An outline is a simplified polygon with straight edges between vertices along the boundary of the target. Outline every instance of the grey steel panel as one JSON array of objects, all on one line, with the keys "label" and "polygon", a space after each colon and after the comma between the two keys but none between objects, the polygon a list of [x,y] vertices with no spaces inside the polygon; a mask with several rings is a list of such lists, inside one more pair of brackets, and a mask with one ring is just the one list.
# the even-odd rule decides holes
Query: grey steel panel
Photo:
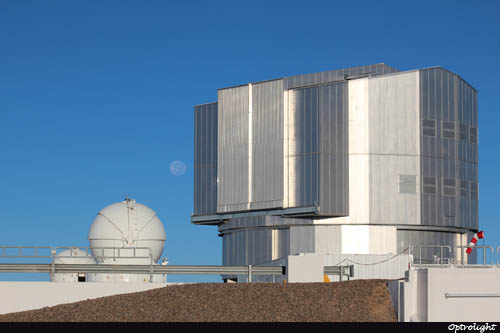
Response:
[{"label": "grey steel panel", "polygon": [[295,133],[290,151],[289,163],[290,173],[296,176],[295,182],[289,183],[289,191],[294,199],[294,206],[301,206],[320,205],[320,215],[337,216],[346,216],[348,212],[348,158],[347,151],[348,147],[347,118],[347,86],[345,82],[325,85],[291,90],[295,104],[291,104],[289,110],[289,119],[291,119],[292,133]]},{"label": "grey steel panel", "polygon": [[279,243],[277,257],[280,258],[286,258],[290,253],[290,235],[289,237],[290,232],[289,228],[285,228],[281,229],[277,229],[278,235],[278,245]]},{"label": "grey steel panel", "polygon": [[382,75],[396,72],[399,71],[385,64],[374,64],[376,65],[361,66],[343,69],[322,72],[318,73],[306,74],[284,78],[284,89],[290,89],[313,85],[323,84],[345,79],[343,75],[352,76],[367,74],[374,75]]},{"label": "grey steel panel", "polygon": [[[223,234],[223,246],[224,252],[223,261],[223,265],[256,265],[272,261],[272,256],[273,240],[272,236],[273,228],[256,228],[254,229],[236,230],[227,232]],[[285,257],[289,254],[288,247],[288,229],[280,229],[278,233],[278,237],[276,240],[280,243],[278,257]]]},{"label": "grey steel panel", "polygon": [[218,175],[217,198],[217,213],[222,212],[246,210],[248,202],[248,125],[249,99],[249,90],[248,86],[244,86],[229,89],[219,90],[218,95],[218,131],[219,135],[218,146]]},{"label": "grey steel panel", "polygon": [[194,174],[194,215],[204,215],[216,213],[217,185],[217,103],[208,104],[196,106],[194,110],[195,121]]},{"label": "grey steel panel", "polygon": [[279,216],[294,217],[305,216],[318,215],[319,211],[319,207],[312,206],[310,207],[300,207],[281,209],[276,209],[253,211],[230,213],[224,214],[222,213],[214,215],[192,216],[191,221],[195,224],[213,224],[217,225],[221,223],[226,222],[229,220],[241,217],[268,216]]},{"label": "grey steel panel", "polygon": [[310,219],[290,218],[286,218],[279,216],[253,216],[251,217],[242,217],[234,218],[227,222],[218,226],[219,232],[225,232],[234,229],[245,229],[261,227],[271,227],[284,228],[294,225],[312,225],[314,221]]},{"label": "grey steel panel", "polygon": [[314,239],[315,233],[314,226],[291,226],[290,229],[289,239],[290,245],[290,254],[307,253],[314,253],[315,245]]},{"label": "grey steel panel", "polygon": [[422,177],[431,176],[437,177],[438,188],[436,195],[422,193],[422,225],[435,225],[477,228],[476,209],[469,196],[463,198],[457,188],[455,192],[449,188],[442,189],[442,178],[456,179],[458,183],[465,181],[477,182],[477,178],[470,178],[477,175],[477,143],[470,142],[470,138],[464,141],[463,129],[471,127],[477,117],[476,91],[457,75],[440,68],[420,70],[420,101],[422,124],[422,134],[430,120],[436,120],[436,138],[421,134],[421,157]]},{"label": "grey steel panel", "polygon": [[251,209],[265,209],[269,208],[282,207],[283,203],[283,129],[284,122],[283,117],[283,80],[275,80],[252,85],[252,147],[253,151],[252,156],[252,188]]}]

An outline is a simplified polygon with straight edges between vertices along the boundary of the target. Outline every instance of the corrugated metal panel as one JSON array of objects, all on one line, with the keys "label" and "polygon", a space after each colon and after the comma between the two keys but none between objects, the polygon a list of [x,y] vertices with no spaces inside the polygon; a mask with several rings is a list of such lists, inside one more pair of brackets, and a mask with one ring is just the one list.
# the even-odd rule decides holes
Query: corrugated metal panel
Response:
[{"label": "corrugated metal panel", "polygon": [[195,126],[194,169],[194,215],[214,214],[216,212],[217,188],[217,103],[196,106],[194,110]]},{"label": "corrugated metal panel", "polygon": [[251,209],[264,209],[269,208],[282,207],[283,203],[283,127],[284,123],[283,118],[283,80],[275,80],[252,85],[252,158],[252,188]]},{"label": "corrugated metal panel", "polygon": [[319,205],[321,209],[320,215],[344,216],[348,214],[348,158],[347,151],[348,147],[347,118],[347,84],[343,82],[327,85],[291,90],[289,96],[288,118],[290,123],[288,153],[289,165],[288,188],[289,207],[295,207]]},{"label": "corrugated metal panel", "polygon": [[[477,92],[457,75],[440,68],[433,68],[420,71],[420,104],[422,121],[434,120],[436,129],[434,136],[423,132],[421,136],[422,172],[422,177],[436,177],[437,183],[436,194],[422,193],[422,224],[433,225],[464,227],[477,229],[478,225],[477,200],[473,200],[468,192],[465,197],[460,195],[459,184],[463,181],[473,184],[477,184],[477,142],[471,142],[470,135],[463,135],[464,130],[469,134],[469,128],[477,128]],[[442,178],[455,179],[457,184],[456,195],[445,195],[442,183]],[[452,124],[455,130],[452,136],[449,132]],[[447,194],[451,193],[448,188]]]},{"label": "corrugated metal panel", "polygon": [[249,90],[248,86],[243,86],[229,89],[219,90],[218,95],[218,131],[219,135],[218,146],[218,175],[217,198],[217,213],[225,212],[246,210],[248,203],[248,136],[249,124],[248,120],[249,104]]},{"label": "corrugated metal panel", "polygon": [[320,113],[319,117],[320,125],[320,181],[319,185],[320,189],[320,195],[319,204],[321,208],[321,214],[339,216],[348,216],[348,206],[349,190],[348,181],[349,177],[348,158],[348,100],[347,93],[348,87],[347,83],[339,83],[318,87],[319,107]]},{"label": "corrugated metal panel", "polygon": [[289,236],[290,250],[289,254],[308,253],[314,253],[315,247],[315,226],[291,226]]},{"label": "corrugated metal panel", "polygon": [[[289,254],[289,229],[256,228],[254,229],[248,229],[236,230],[229,232],[223,234],[223,265],[255,265],[265,263],[273,260],[273,241],[278,243],[276,246],[279,252],[274,254],[280,258],[285,257]],[[278,231],[273,239],[273,230]]]},{"label": "corrugated metal panel", "polygon": [[368,74],[375,75],[382,75],[396,72],[399,71],[385,64],[373,64],[375,65],[362,66],[316,73],[299,75],[288,77],[284,79],[284,89],[291,89],[313,85],[328,83],[345,79],[343,75],[351,76]]}]

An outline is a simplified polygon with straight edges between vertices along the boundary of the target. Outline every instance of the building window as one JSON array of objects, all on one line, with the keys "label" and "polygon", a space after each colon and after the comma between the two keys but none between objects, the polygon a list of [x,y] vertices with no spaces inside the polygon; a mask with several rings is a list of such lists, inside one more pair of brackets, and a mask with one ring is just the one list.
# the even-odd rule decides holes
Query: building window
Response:
[{"label": "building window", "polygon": [[455,124],[454,122],[444,121],[442,123],[442,137],[444,138],[451,139],[455,139]]},{"label": "building window", "polygon": [[416,175],[404,175],[400,174],[399,177],[399,193],[404,194],[416,194],[416,186],[417,188],[416,179]]},{"label": "building window", "polygon": [[442,182],[443,188],[443,195],[448,196],[456,196],[456,183],[455,179],[451,178],[443,178]]},{"label": "building window", "polygon": [[460,183],[460,196],[463,198],[467,198],[467,181],[461,180]]},{"label": "building window", "polygon": [[434,120],[428,120],[426,119],[422,121],[423,135],[426,136],[436,136],[436,121]]},{"label": "building window", "polygon": [[478,200],[478,184],[476,183],[471,182],[470,186],[471,200]]},{"label": "building window", "polygon": [[470,127],[469,130],[469,135],[470,143],[472,143],[477,144],[478,140],[478,132],[477,128],[473,127]]},{"label": "building window", "polygon": [[426,194],[436,194],[436,178],[434,177],[423,177],[423,193]]}]

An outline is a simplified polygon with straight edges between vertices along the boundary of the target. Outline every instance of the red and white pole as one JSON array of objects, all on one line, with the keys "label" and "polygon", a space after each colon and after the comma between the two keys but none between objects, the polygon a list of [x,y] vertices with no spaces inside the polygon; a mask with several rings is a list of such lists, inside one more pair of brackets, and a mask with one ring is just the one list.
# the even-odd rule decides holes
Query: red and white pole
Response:
[{"label": "red and white pole", "polygon": [[470,254],[472,250],[472,247],[474,247],[479,239],[483,239],[484,237],[484,232],[482,231],[479,232],[474,234],[474,235],[471,241],[468,246],[467,250],[466,251],[467,254]]}]

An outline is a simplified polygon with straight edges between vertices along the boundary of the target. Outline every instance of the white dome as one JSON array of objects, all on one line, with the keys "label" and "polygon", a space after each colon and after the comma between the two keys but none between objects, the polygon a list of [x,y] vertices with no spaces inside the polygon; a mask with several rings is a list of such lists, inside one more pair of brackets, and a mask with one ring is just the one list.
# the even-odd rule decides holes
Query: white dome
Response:
[{"label": "white dome", "polygon": [[[96,262],[91,253],[87,253],[87,252],[78,248],[71,248],[57,253],[53,261],[56,264],[95,264]],[[77,282],[79,275],[85,276],[85,273],[57,273],[50,276],[50,280],[54,282]]]},{"label": "white dome", "polygon": [[[149,264],[150,260],[144,258],[140,259],[122,258],[125,257],[142,257],[149,256],[149,251],[141,249],[133,250],[135,248],[140,248],[147,247],[151,249],[154,262],[157,262],[163,251],[164,243],[166,239],[166,233],[163,225],[152,209],[131,199],[126,199],[125,201],[112,204],[106,207],[99,212],[89,230],[89,241],[92,251],[98,262],[108,263],[133,264]],[[115,250],[101,248],[118,248]],[[102,258],[103,256],[116,258]]]}]

